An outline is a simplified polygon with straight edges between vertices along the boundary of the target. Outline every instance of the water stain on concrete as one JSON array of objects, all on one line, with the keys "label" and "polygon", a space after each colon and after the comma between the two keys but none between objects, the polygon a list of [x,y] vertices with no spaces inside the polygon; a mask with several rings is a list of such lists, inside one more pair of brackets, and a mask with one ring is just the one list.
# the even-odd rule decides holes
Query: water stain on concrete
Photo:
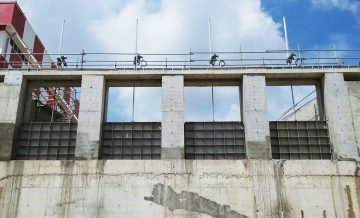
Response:
[{"label": "water stain on concrete", "polygon": [[10,193],[5,194],[5,196],[10,196],[9,204],[8,204],[6,209],[7,213],[6,217],[17,217],[17,216],[19,209],[19,203],[21,195],[22,182],[22,178],[24,170],[24,161],[14,161],[13,177],[11,181],[10,179],[8,182],[13,184],[8,184],[11,186]]},{"label": "water stain on concrete", "polygon": [[69,209],[70,205],[76,203],[71,200],[72,198],[72,176],[74,168],[74,161],[70,161],[69,160],[65,161],[61,161],[61,166],[63,175],[62,178],[62,184],[60,201],[57,204],[56,213],[57,215],[66,216]]},{"label": "water stain on concrete", "polygon": [[357,202],[360,208],[360,167],[357,167],[356,171],[355,172],[355,182],[356,188],[355,186],[356,194]]},{"label": "water stain on concrete", "polygon": [[231,209],[230,205],[221,205],[197,194],[192,192],[182,191],[181,193],[177,193],[170,187],[160,183],[153,186],[152,197],[144,197],[145,200],[153,202],[163,206],[167,208],[172,211],[177,209],[181,209],[193,212],[204,213],[216,218],[248,218],[248,216],[243,215]]},{"label": "water stain on concrete", "polygon": [[348,218],[355,218],[355,213],[354,211],[352,198],[351,193],[350,187],[347,185],[346,184],[346,189],[345,189],[348,201]]}]

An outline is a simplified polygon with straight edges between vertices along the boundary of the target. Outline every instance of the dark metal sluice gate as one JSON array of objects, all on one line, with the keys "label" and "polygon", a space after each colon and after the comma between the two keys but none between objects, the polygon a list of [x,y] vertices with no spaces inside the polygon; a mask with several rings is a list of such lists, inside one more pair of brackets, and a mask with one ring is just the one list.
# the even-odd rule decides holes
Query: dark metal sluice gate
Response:
[{"label": "dark metal sluice gate", "polygon": [[161,159],[161,122],[107,122],[109,123],[104,123],[103,128],[102,138],[101,157],[103,159]]},{"label": "dark metal sluice gate", "polygon": [[272,158],[275,159],[331,159],[331,149],[330,142],[327,125],[326,121],[283,121],[277,122],[273,121],[275,122],[270,122],[270,131],[272,150]]},{"label": "dark metal sluice gate", "polygon": [[230,159],[234,160],[239,159],[245,159],[245,140],[244,127],[242,122],[186,122],[185,125],[185,159]]},{"label": "dark metal sluice gate", "polygon": [[18,160],[75,160],[75,150],[77,130],[77,123],[61,123],[39,122],[34,122],[32,123],[23,123],[20,131],[19,140],[15,152],[15,159]]}]

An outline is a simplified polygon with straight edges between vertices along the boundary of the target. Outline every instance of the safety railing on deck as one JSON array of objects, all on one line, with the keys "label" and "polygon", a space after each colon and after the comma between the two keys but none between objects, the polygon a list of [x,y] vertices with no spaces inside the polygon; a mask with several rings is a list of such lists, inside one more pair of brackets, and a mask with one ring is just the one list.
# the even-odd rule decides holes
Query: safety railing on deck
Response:
[{"label": "safety railing on deck", "polygon": [[[172,70],[177,69],[186,69],[243,68],[334,68],[345,67],[349,68],[360,67],[360,50],[353,50],[335,49],[331,50],[325,49],[319,49],[317,50],[282,50],[248,51],[214,52],[211,53],[207,52],[191,51],[183,53],[111,53],[89,52],[83,51],[79,53],[53,54],[48,54],[58,61],[52,62],[35,63],[26,60],[21,62],[11,61],[10,62],[2,61],[0,64],[4,70],[9,68],[34,70],[55,69],[79,70],[90,69],[127,70],[143,70],[166,69]],[[25,58],[29,53],[19,53],[18,55]],[[31,53],[31,55],[41,55],[37,53]],[[4,57],[11,54],[3,54]]]}]

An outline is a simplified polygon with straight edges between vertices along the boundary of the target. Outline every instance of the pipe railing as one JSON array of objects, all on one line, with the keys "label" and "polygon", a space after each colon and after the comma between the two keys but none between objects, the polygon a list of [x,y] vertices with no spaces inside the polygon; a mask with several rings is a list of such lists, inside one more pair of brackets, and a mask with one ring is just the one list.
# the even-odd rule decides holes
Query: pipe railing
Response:
[{"label": "pipe railing", "polygon": [[[317,68],[340,67],[360,67],[360,50],[348,50],[340,49],[334,50],[319,49],[315,50],[277,50],[255,51],[247,51],[211,52],[218,55],[212,66],[209,61],[209,52],[199,51],[191,51],[187,53],[117,53],[87,52],[83,51],[80,53],[63,53],[60,55],[66,57],[65,61],[46,62],[42,62],[40,69],[38,63],[18,61],[0,61],[0,68],[8,70],[13,65],[17,70],[21,64],[21,69],[35,70],[56,69],[56,70],[63,69],[79,70],[88,69],[132,70],[161,69],[176,69],[231,68]],[[53,57],[59,58],[60,54],[49,54]],[[26,53],[19,53],[16,55],[29,55]],[[32,53],[32,55],[40,55],[43,53]],[[295,54],[292,58],[286,54]],[[1,54],[5,57],[12,54]],[[222,60],[224,64],[220,64]]]}]

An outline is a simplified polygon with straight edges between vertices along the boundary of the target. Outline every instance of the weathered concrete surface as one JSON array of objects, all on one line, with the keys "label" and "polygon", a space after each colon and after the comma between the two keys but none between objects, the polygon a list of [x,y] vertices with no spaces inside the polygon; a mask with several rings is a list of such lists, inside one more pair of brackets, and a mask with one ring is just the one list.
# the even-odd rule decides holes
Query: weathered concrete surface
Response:
[{"label": "weathered concrete surface", "polygon": [[101,138],[101,133],[103,118],[104,101],[105,91],[105,81],[104,76],[94,75],[85,75],[82,77],[81,92],[81,97],[79,114],[77,134],[76,142],[75,159],[97,159],[99,154],[99,149]]},{"label": "weathered concrete surface", "polygon": [[320,110],[319,110],[317,98],[315,98],[299,109],[292,115],[290,116],[285,120],[290,121],[296,121],[294,120],[301,121],[314,121],[321,120]]},{"label": "weathered concrete surface", "polygon": [[351,112],[352,118],[352,122],[355,132],[356,141],[359,149],[360,151],[360,82],[358,81],[349,81],[347,82],[346,82],[348,86],[349,97]]},{"label": "weathered concrete surface", "polygon": [[[318,79],[325,73],[335,73],[340,72],[346,74],[346,76],[355,79],[359,79],[360,68],[311,68],[313,69],[305,68],[291,68],[275,69],[257,68],[253,69],[243,68],[220,68],[206,67],[204,68],[199,68],[191,70],[173,69],[175,70],[170,69],[158,70],[160,69],[151,70],[151,68],[147,68],[146,70],[140,70],[136,71],[127,69],[128,70],[73,70],[63,69],[59,70],[27,71],[23,72],[26,77],[30,79],[43,79],[50,80],[55,77],[60,80],[73,79],[80,79],[82,75],[104,75],[108,79],[119,79],[119,75],[123,79],[161,79],[161,75],[184,75],[186,79],[210,79],[214,78],[225,79],[240,79],[244,75],[266,75],[266,78],[279,79],[296,79],[296,81],[293,80],[294,84],[298,81],[302,81],[300,83],[307,79]],[[5,74],[7,71],[0,71],[0,76]]]},{"label": "weathered concrete surface", "polygon": [[24,81],[22,73],[17,71],[12,71],[5,74],[4,82],[0,84],[0,160],[11,160],[12,148],[16,142],[14,141],[17,137],[16,131],[19,125],[22,118],[21,114],[23,110],[23,101],[25,97],[26,87],[26,82]]},{"label": "weathered concrete surface", "polygon": [[162,79],[162,115],[161,113],[162,133],[161,142],[162,146],[161,155],[162,159],[180,159],[184,158],[184,77],[181,75],[176,75],[172,76],[163,76]]},{"label": "weathered concrete surface", "polygon": [[269,123],[267,115],[266,87],[265,76],[257,75],[243,75],[243,88],[242,95],[243,107],[242,114],[245,130],[246,150],[247,154],[246,154],[249,159],[271,159],[271,153],[270,136]]},{"label": "weathered concrete surface", "polygon": [[[105,161],[90,160],[86,161],[22,161],[0,162],[0,218],[25,217],[159,217],[229,217],[222,214],[236,214],[232,217],[270,217],[279,218],[282,211],[285,217],[297,218],[308,217],[334,217],[343,218],[360,217],[360,180],[359,169],[354,162],[322,160],[316,161],[305,160],[276,162],[263,160],[223,161],[209,160],[205,161],[177,160],[151,160],[147,161],[137,160],[111,160]],[[260,211],[268,204],[262,203],[264,198],[269,198],[273,208],[267,212]]]},{"label": "weathered concrete surface", "polygon": [[241,214],[235,211],[233,211],[229,205],[220,205],[217,203],[201,196],[195,193],[183,191],[178,194],[170,187],[160,183],[153,186],[152,196],[148,197],[144,197],[144,199],[158,204],[168,208],[171,212],[177,209],[181,209],[189,211],[207,214],[212,217],[227,218],[247,218],[247,216]]},{"label": "weathered concrete surface", "polygon": [[356,142],[355,132],[352,117],[352,113],[349,100],[349,95],[347,83],[344,80],[343,73],[334,73],[330,74],[324,74],[324,101],[326,117],[328,121],[330,138],[332,143],[335,157],[340,160],[355,160],[360,161],[359,148]]}]

